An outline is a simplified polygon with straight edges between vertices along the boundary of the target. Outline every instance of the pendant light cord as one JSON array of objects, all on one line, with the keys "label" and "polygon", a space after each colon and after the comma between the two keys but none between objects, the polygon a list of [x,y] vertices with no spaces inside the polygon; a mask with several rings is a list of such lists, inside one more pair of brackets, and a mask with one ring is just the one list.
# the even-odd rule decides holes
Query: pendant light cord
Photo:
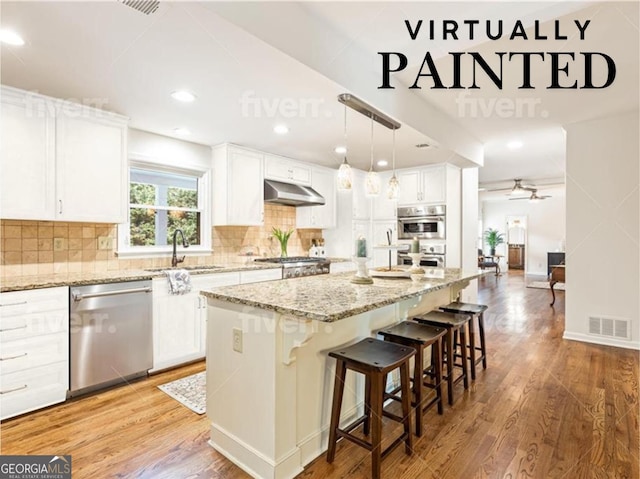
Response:
[{"label": "pendant light cord", "polygon": [[395,144],[396,128],[394,128],[393,131],[392,150],[392,162],[393,176],[395,176]]},{"label": "pendant light cord", "polygon": [[372,114],[371,119],[371,154],[370,167],[370,171],[373,171],[374,153],[374,147],[373,143],[374,137],[374,119]]}]

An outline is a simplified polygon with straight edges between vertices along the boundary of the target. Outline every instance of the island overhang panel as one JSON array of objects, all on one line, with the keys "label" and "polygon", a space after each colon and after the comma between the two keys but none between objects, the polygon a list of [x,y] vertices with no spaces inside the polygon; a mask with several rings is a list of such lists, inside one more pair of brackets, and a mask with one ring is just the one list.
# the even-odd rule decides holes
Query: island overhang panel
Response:
[{"label": "island overhang panel", "polygon": [[[328,350],[371,336],[379,329],[448,303],[474,279],[485,273],[477,271],[465,272],[455,269],[446,269],[442,278],[426,278],[418,282],[397,279],[377,280],[371,285],[350,284],[351,274],[326,275],[219,288],[201,292],[208,300],[207,351],[207,414],[212,423],[210,445],[254,477],[275,478],[291,478],[300,473],[303,467],[326,450],[335,364],[327,355]],[[341,418],[346,422],[362,414],[363,381],[357,374],[348,373]]]}]

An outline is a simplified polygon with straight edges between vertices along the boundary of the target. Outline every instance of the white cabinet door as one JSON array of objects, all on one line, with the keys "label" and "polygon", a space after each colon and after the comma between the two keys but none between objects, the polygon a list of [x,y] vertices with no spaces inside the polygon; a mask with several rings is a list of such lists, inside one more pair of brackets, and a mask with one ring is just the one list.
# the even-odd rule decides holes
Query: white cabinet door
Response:
[{"label": "white cabinet door", "polygon": [[389,199],[387,195],[388,185],[389,181],[392,176],[393,172],[392,171],[380,173],[381,187],[381,191],[379,195],[373,199],[372,210],[372,220],[391,220],[396,218],[397,214],[397,199]]},{"label": "white cabinet door", "polygon": [[446,176],[445,169],[445,165],[436,165],[436,166],[425,168],[422,172],[422,202],[427,203],[445,204],[446,200],[446,186],[445,182]]},{"label": "white cabinet door", "polygon": [[156,371],[181,364],[202,357],[202,303],[199,293],[193,290],[189,293],[184,295],[171,295],[168,291],[167,278],[153,279],[153,371]]},{"label": "white cabinet door", "polygon": [[55,202],[55,118],[46,111],[45,102],[34,99],[27,103],[23,100],[14,98],[3,90],[0,123],[0,135],[2,143],[0,150],[0,198],[2,219],[15,219],[54,220]]},{"label": "white cabinet door", "polygon": [[75,221],[120,223],[126,220],[126,130],[120,125],[75,115],[68,115],[63,112],[58,115],[56,126],[57,194],[56,215],[58,220]]},{"label": "white cabinet door", "polygon": [[279,181],[295,183],[295,184],[310,185],[312,182],[312,174],[311,167],[285,158],[272,155],[265,155],[265,178]]},{"label": "white cabinet door", "polygon": [[264,189],[263,154],[230,145],[221,145],[213,149],[213,224],[217,226],[246,225],[262,225],[264,220]]},{"label": "white cabinet door", "polygon": [[415,204],[421,201],[421,186],[422,180],[420,170],[411,170],[409,171],[405,171],[398,174],[399,184],[398,205],[402,206]]},{"label": "white cabinet door", "polygon": [[306,207],[300,207],[296,209],[297,220],[296,225],[297,228],[316,228],[323,229],[334,228],[336,225],[336,179],[334,170],[326,169],[312,168],[312,187],[325,198],[325,205]]},{"label": "white cabinet door", "polygon": [[[385,245],[388,243],[387,236],[387,231],[391,229],[392,244],[397,244],[397,223],[394,221],[374,221],[372,228],[372,235],[373,245]],[[373,249],[373,258],[372,263],[373,267],[389,266],[389,250],[381,249],[377,249]],[[391,250],[391,265],[397,265],[397,250]]]}]

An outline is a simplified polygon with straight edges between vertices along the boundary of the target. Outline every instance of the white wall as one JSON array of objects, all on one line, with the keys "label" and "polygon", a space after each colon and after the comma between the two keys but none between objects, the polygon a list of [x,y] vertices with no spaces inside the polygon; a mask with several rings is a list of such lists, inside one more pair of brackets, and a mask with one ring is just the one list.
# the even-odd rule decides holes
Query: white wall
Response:
[{"label": "white wall", "polygon": [[[527,216],[527,239],[525,255],[525,273],[530,274],[537,274],[546,275],[547,269],[547,252],[558,251],[561,243],[565,238],[565,225],[566,221],[565,210],[565,196],[554,190],[551,197],[536,203],[531,203],[527,200],[509,201],[511,200],[486,201],[482,202],[483,220],[483,229],[494,228],[505,234],[506,242],[506,234],[507,216]],[[507,244],[502,244],[497,249],[497,253],[505,255],[505,262],[507,254]],[[488,249],[485,243],[484,248],[486,253]]]},{"label": "white wall", "polygon": [[[567,137],[567,279],[565,325],[565,338],[640,349],[640,340],[639,221],[640,212],[639,179],[639,112],[637,111],[614,117],[566,125]],[[589,316],[631,320],[631,341],[605,338],[588,334]]]},{"label": "white wall", "polygon": [[[477,231],[479,206],[478,193],[478,168],[469,168],[461,170],[462,176],[461,180],[462,184],[461,198],[462,204],[462,235],[461,233],[462,267],[465,270],[472,270],[477,269]],[[462,291],[462,300],[466,302],[477,303],[478,280],[473,280],[468,287]]]},{"label": "white wall", "polygon": [[156,134],[140,130],[129,128],[128,141],[129,158],[144,159],[172,167],[182,167],[188,169],[210,169],[212,159],[211,147]]}]

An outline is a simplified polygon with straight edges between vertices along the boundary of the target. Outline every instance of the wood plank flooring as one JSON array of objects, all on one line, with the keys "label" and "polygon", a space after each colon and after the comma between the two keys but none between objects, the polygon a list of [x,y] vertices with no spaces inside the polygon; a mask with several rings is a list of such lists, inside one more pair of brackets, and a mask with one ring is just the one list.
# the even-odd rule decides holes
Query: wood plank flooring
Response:
[{"label": "wood plank flooring", "polygon": [[[480,372],[467,393],[458,385],[456,403],[440,417],[434,409],[427,414],[424,437],[414,441],[414,454],[408,457],[400,447],[383,462],[383,477],[408,479],[499,478],[639,478],[639,352],[562,340],[564,321],[564,292],[558,292],[555,308],[549,307],[550,291],[524,288],[523,273],[512,271],[498,278],[491,275],[481,279],[480,301],[491,306],[485,317],[489,351],[489,369]],[[73,454],[73,478],[204,478],[221,479],[249,477],[207,445],[209,430],[206,417],[196,415],[157,389],[157,385],[204,370],[204,363],[199,363],[4,422],[0,426],[0,453],[5,454]],[[370,462],[367,452],[343,440],[338,446],[335,462],[330,466],[321,456],[298,477],[306,479],[342,478],[357,479],[370,477]],[[390,424],[384,433],[395,434]]]}]

